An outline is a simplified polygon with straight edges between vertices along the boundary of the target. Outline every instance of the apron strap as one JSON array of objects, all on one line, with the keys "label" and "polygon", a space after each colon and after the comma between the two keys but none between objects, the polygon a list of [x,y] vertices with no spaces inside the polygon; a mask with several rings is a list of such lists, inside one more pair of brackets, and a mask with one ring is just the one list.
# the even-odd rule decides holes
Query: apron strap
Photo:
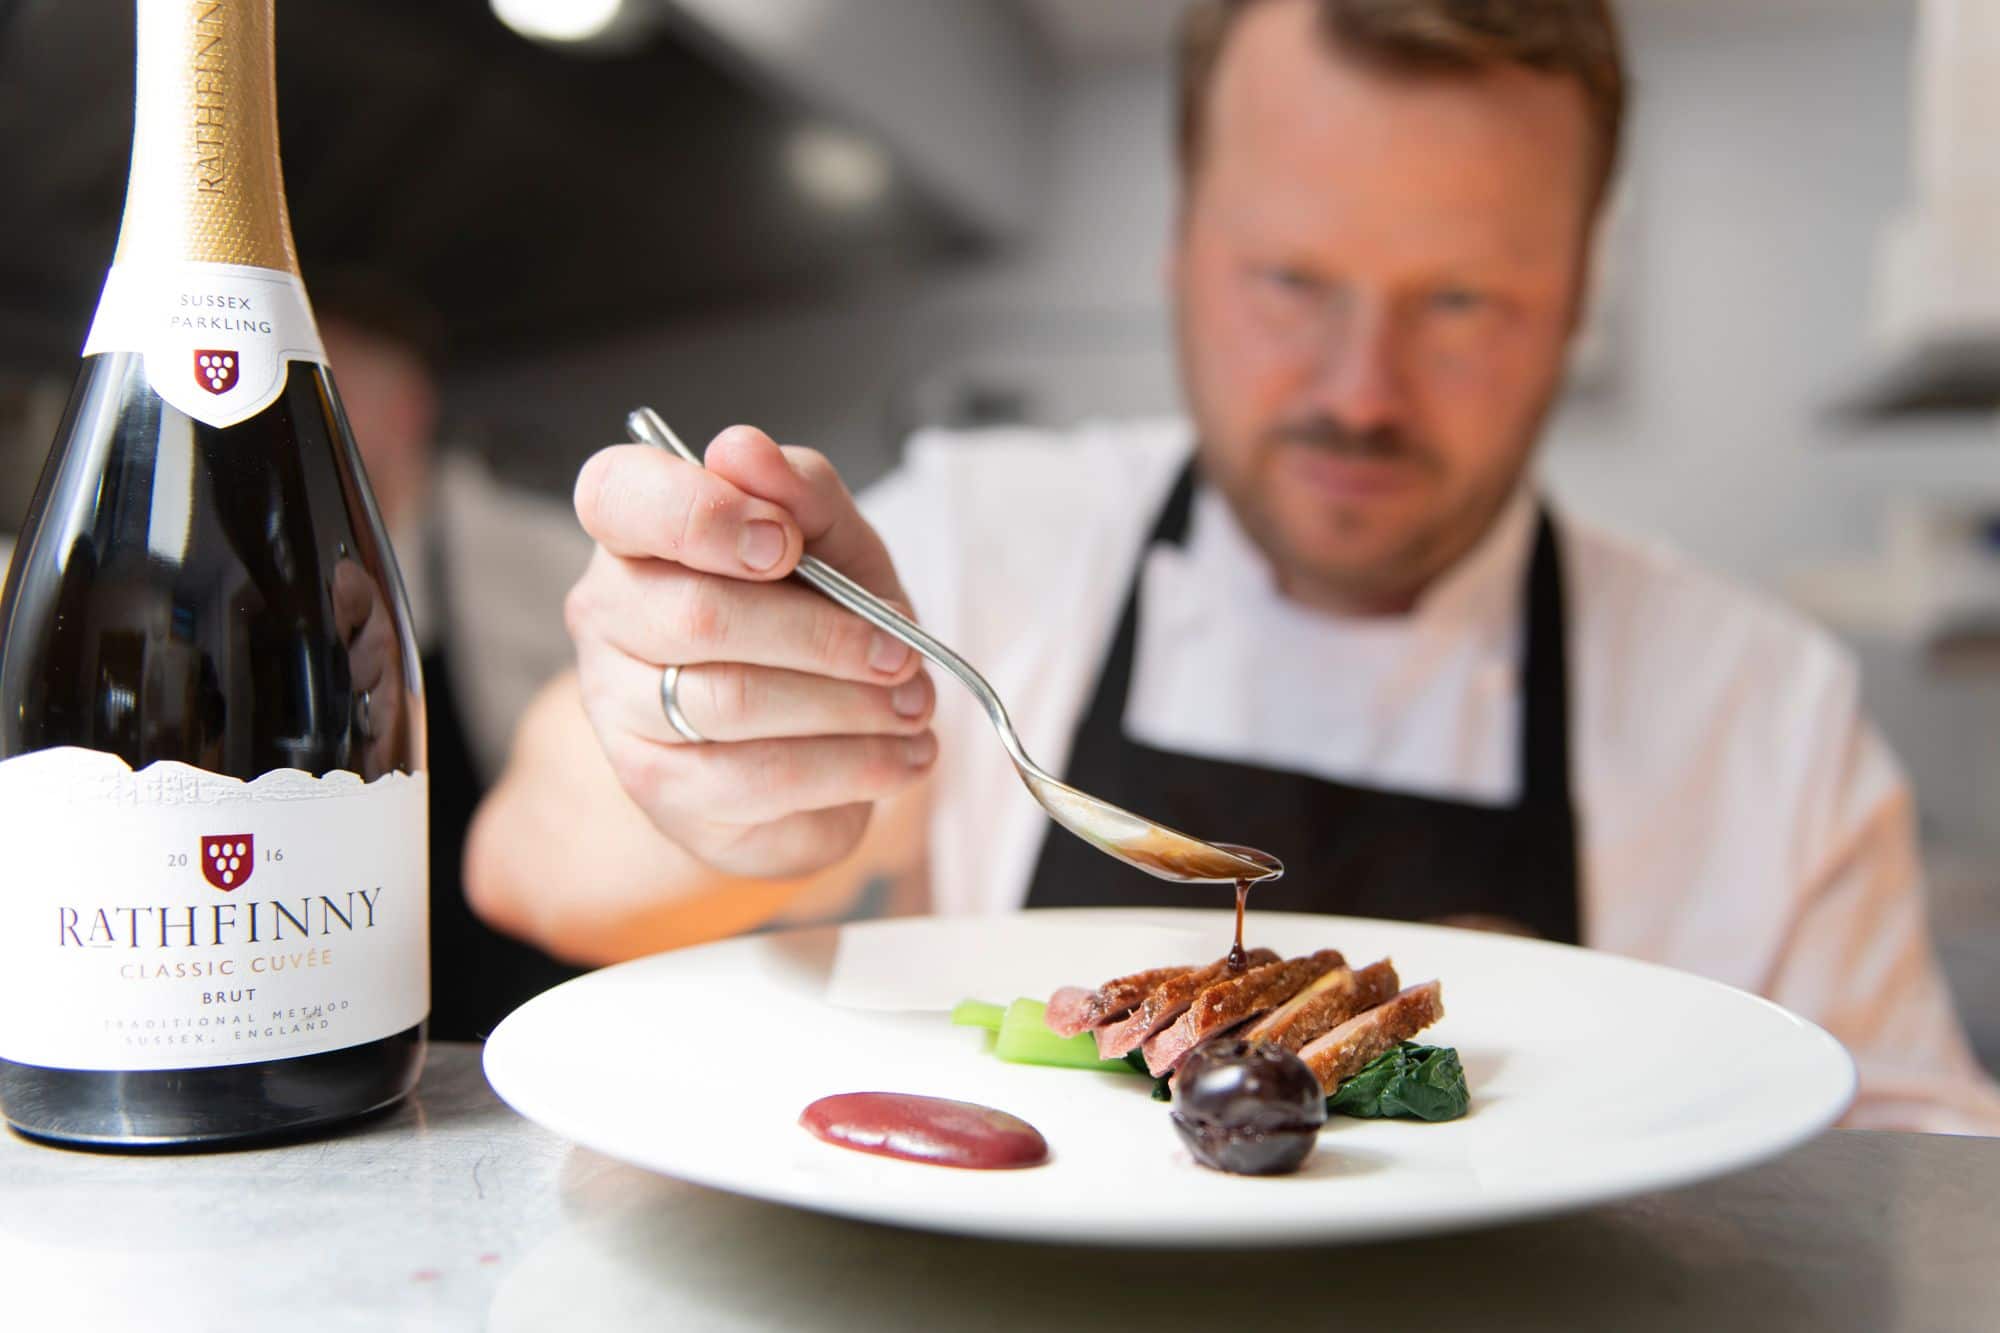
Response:
[{"label": "apron strap", "polygon": [[1565,630],[1565,603],[1556,530],[1545,506],[1540,509],[1527,584],[1525,630],[1520,672],[1522,721],[1518,760],[1521,804],[1571,803],[1567,651]]}]

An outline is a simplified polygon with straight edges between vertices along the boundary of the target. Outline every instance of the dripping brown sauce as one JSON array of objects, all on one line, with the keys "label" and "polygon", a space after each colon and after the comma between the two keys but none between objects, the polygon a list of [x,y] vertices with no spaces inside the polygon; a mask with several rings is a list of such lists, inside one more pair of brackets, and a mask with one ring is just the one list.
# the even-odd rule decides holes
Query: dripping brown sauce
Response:
[{"label": "dripping brown sauce", "polygon": [[[1173,875],[1191,878],[1221,878],[1216,872],[1238,867],[1240,857],[1271,868],[1266,878],[1277,878],[1283,875],[1282,863],[1268,854],[1253,848],[1231,843],[1215,843],[1211,846],[1229,855],[1227,859],[1202,854],[1208,850],[1197,843],[1191,852],[1186,841],[1166,839],[1152,833],[1143,839],[1119,845],[1118,853],[1134,863]],[[1234,942],[1226,960],[1231,972],[1242,972],[1247,962],[1243,941],[1243,932],[1248,891],[1259,879],[1236,878],[1236,916]]]},{"label": "dripping brown sauce", "polygon": [[[1261,879],[1237,878],[1235,882],[1235,927],[1233,943],[1227,958],[1227,967],[1232,972],[1242,972],[1248,964],[1244,941],[1244,928],[1249,890]],[[1217,843],[1216,846],[1230,853],[1270,867],[1272,872],[1267,878],[1277,878],[1283,875],[1283,865],[1272,857],[1256,849],[1230,843]]]},{"label": "dripping brown sauce", "polygon": [[1235,891],[1236,897],[1234,942],[1226,960],[1229,971],[1238,972],[1244,970],[1247,960],[1243,942],[1245,914],[1248,893],[1253,881],[1239,878],[1236,882]]}]

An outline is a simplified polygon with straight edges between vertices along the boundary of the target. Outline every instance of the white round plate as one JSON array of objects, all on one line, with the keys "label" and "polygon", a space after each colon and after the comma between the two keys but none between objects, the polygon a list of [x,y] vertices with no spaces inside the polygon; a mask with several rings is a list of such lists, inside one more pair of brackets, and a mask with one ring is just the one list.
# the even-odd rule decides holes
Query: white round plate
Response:
[{"label": "white round plate", "polygon": [[[1144,910],[1037,912],[1002,918],[899,920],[748,937],[619,965],[558,986],[509,1015],[485,1045],[484,1070],[497,1093],[522,1114],[580,1145],[690,1182],[828,1213],[948,1232],[1078,1243],[1225,1246],[1369,1240],[1518,1219],[1691,1182],[1763,1160],[1820,1133],[1850,1104],[1855,1072],[1846,1051],[1824,1031],[1757,997],[1670,969],[1569,947],[1436,927],[1252,911],[1248,942],[1292,955],[1334,946],[1356,965],[1390,955],[1406,984],[1440,978],[1448,1017],[1422,1039],[1459,1049],[1474,1102],[1468,1117],[1444,1124],[1333,1119],[1301,1173],[1280,1178],[1233,1178],[1195,1165],[1141,1076],[1004,1064],[990,1054],[988,1033],[949,1024],[945,1010],[963,996],[1004,1002],[1147,967],[1217,958],[1229,945],[1230,913]],[[819,1097],[852,1091],[898,1091],[967,1100],[1019,1114],[1045,1134],[1053,1159],[1040,1168],[983,1173],[920,1165],[828,1146],[797,1125],[800,1111]]]}]

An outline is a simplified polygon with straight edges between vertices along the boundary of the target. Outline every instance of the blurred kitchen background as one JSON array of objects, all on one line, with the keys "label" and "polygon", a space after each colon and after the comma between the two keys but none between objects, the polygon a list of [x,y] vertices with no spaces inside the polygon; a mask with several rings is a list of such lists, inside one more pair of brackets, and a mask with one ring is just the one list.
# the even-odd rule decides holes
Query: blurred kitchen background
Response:
[{"label": "blurred kitchen background", "polygon": [[[474,687],[494,762],[525,693],[564,657],[559,596],[582,559],[565,499],[577,466],[640,401],[656,405],[691,439],[741,419],[829,452],[858,487],[888,467],[912,429],[1171,413],[1176,405],[1160,270],[1173,187],[1169,146],[1171,0],[283,0],[278,9],[281,128],[295,229],[315,294],[365,274],[435,311],[448,473],[473,500],[441,506],[458,533],[456,616],[485,624],[511,614],[511,678]],[[1579,512],[1669,541],[1817,617],[1860,655],[1870,707],[1914,775],[1924,821],[1940,947],[1983,1055],[2000,1067],[2000,2],[1975,0],[1621,0],[1637,82],[1633,135],[1596,318],[1543,461],[1549,488]],[[124,0],[0,0],[0,527],[16,529],[60,411],[115,236],[130,143],[131,18]]]}]

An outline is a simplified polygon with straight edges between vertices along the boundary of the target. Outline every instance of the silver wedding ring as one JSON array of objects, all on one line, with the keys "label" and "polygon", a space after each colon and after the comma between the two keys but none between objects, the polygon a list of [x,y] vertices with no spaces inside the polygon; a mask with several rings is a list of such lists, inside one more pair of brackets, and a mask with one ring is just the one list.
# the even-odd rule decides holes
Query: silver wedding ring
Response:
[{"label": "silver wedding ring", "polygon": [[681,707],[677,695],[677,686],[683,669],[682,665],[669,665],[663,669],[660,687],[662,709],[669,723],[682,739],[691,744],[703,744],[708,740],[692,726]]}]

